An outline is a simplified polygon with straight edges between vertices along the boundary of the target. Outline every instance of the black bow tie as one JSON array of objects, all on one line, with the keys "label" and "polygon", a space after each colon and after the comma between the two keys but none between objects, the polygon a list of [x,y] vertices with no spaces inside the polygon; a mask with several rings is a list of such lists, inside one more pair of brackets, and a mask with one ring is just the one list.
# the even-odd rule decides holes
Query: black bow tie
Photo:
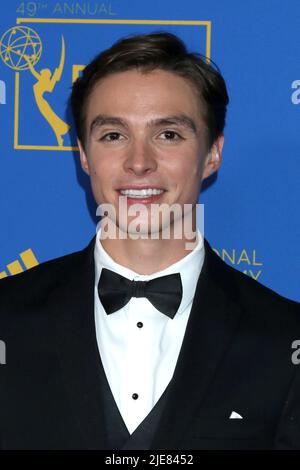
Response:
[{"label": "black bow tie", "polygon": [[155,308],[171,318],[175,316],[181,302],[182,296],[182,285],[181,278],[179,273],[169,275],[161,277],[148,281],[132,281],[110,270],[103,268],[101,274],[98,286],[98,291],[100,300],[107,314],[110,314],[118,310],[128,303],[131,297],[145,297],[152,303]]}]

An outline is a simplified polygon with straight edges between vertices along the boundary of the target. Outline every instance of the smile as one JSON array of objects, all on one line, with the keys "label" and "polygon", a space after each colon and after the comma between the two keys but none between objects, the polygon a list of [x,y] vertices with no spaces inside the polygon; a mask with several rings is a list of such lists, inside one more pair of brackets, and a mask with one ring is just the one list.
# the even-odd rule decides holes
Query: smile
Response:
[{"label": "smile", "polygon": [[162,194],[164,191],[163,189],[158,189],[146,188],[148,189],[143,189],[139,190],[135,189],[124,189],[120,190],[121,195],[126,196],[132,198],[142,198],[149,197]]}]

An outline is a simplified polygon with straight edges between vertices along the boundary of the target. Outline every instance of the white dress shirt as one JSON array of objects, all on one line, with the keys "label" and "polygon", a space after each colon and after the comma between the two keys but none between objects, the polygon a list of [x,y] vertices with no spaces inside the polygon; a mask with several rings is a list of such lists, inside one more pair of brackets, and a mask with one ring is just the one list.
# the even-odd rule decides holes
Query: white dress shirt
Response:
[{"label": "white dress shirt", "polygon": [[[178,261],[165,269],[150,275],[141,275],[115,262],[104,249],[100,240],[100,232],[97,233],[94,253],[95,265],[95,317],[97,341],[100,355],[109,385],[115,401],[130,434],[134,431],[149,413],[161,396],[172,378],[181,347],[191,309],[197,282],[203,265],[204,255],[204,246],[202,234],[198,230],[198,243],[195,249]],[[147,281],[158,277],[180,272],[183,290],[182,300],[175,317],[171,319],[156,309],[147,298],[132,298],[124,307],[110,315],[106,314],[98,295],[98,284],[102,268],[107,268],[131,280]]]}]

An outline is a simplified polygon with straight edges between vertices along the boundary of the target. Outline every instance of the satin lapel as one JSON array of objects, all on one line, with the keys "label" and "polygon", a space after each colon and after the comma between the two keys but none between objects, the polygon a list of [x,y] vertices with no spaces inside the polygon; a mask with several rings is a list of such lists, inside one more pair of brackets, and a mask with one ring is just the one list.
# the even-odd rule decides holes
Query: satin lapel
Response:
[{"label": "satin lapel", "polygon": [[235,294],[231,276],[223,262],[215,254],[205,239],[205,258],[202,270],[198,281],[190,316],[180,354],[177,363],[170,389],[168,399],[160,424],[153,441],[152,449],[176,449],[180,439],[191,422],[196,413],[201,414],[201,403],[214,376],[217,372],[218,365],[229,346],[239,321],[241,310],[235,299]]},{"label": "satin lapel", "polygon": [[62,368],[63,382],[66,390],[73,416],[77,423],[82,447],[90,449],[103,449],[107,448],[101,399],[100,374],[104,373],[101,362],[96,340],[94,313],[94,238],[86,249],[76,254],[71,268],[67,266],[65,277],[66,279],[52,295],[52,311],[56,309],[54,323],[58,357]]}]

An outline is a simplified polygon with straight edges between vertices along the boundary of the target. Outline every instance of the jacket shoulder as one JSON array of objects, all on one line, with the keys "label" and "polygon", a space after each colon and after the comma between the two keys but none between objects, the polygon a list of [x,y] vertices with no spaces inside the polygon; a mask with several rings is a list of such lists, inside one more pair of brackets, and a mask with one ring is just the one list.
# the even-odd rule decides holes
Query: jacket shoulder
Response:
[{"label": "jacket shoulder", "polygon": [[264,317],[267,322],[272,315],[272,321],[278,319],[281,324],[283,319],[295,321],[299,326],[300,318],[300,304],[296,301],[286,298],[260,282],[254,279],[226,263],[212,248],[205,238],[205,270],[209,278],[213,280],[215,286],[219,288],[230,298],[242,307],[253,319],[258,317],[262,320]]},{"label": "jacket shoulder", "polygon": [[83,250],[78,251],[47,261],[42,263],[24,272],[1,279],[0,284],[0,313],[3,308],[6,310],[21,305],[25,305],[29,302],[42,302],[54,290],[62,283],[77,273],[80,266],[86,257],[87,252],[92,246],[92,242]]},{"label": "jacket shoulder", "polygon": [[296,301],[287,298],[240,271],[226,263],[212,250],[214,270],[219,279],[225,285],[225,289],[230,292],[232,297],[238,300],[247,311],[251,311],[253,314],[258,313],[262,316],[271,314],[275,316],[279,312],[295,315],[298,322],[300,321],[300,304]]}]

